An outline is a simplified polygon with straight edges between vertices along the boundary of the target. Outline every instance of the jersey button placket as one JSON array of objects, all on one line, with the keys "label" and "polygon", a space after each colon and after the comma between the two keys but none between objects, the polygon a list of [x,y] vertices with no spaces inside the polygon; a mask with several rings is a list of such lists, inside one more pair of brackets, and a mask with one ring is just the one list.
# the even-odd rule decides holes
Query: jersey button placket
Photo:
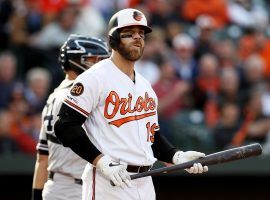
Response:
[{"label": "jersey button placket", "polygon": [[[142,149],[145,156],[145,158],[147,158],[147,154],[144,147],[145,140],[147,139],[146,136],[146,134],[142,135],[142,133],[144,133],[146,128],[144,124],[142,123],[143,119],[141,120],[136,120],[138,132],[137,131],[140,143],[140,147],[142,147],[139,149]],[[144,95],[141,93],[137,92],[136,84],[134,84],[134,89],[133,91],[135,99],[137,100],[139,96]],[[137,116],[141,114],[143,113],[139,113],[136,109],[135,114]],[[141,164],[144,165],[144,164],[146,160],[145,159],[144,163]],[[142,96],[143,98],[145,97],[143,96]],[[137,103],[135,102],[134,102],[135,104]]]}]

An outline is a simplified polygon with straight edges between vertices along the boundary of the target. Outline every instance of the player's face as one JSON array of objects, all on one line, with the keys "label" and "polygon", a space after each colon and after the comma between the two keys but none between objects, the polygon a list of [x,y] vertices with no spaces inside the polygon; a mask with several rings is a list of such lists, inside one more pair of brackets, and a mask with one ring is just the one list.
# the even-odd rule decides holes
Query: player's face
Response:
[{"label": "player's face", "polygon": [[139,26],[129,26],[131,27],[124,28],[120,33],[120,42],[119,46],[118,51],[124,58],[131,61],[135,61],[141,58],[142,54],[143,54],[144,46],[145,31]]}]

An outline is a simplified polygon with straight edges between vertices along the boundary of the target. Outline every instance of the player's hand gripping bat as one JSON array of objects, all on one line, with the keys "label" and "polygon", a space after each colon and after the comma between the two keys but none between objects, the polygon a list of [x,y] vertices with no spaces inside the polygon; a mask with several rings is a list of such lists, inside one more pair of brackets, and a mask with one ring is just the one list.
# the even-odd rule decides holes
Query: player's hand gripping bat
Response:
[{"label": "player's hand gripping bat", "polygon": [[[244,159],[249,157],[256,156],[260,155],[262,152],[262,148],[260,144],[256,143],[248,145],[234,148],[214,153],[201,158],[184,163],[176,165],[155,169],[145,172],[135,174],[131,175],[131,179],[135,179],[144,177],[157,175],[165,173],[171,173],[175,171],[192,167],[194,163],[201,163],[203,166],[208,165],[206,166],[212,165],[229,162],[236,160]],[[112,182],[111,183],[113,186]]]}]

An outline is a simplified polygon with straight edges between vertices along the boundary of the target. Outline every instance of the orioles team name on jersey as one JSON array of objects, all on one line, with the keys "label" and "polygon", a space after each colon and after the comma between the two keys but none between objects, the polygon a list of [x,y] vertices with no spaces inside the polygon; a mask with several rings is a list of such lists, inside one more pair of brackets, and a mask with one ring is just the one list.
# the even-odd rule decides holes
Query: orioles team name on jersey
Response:
[{"label": "orioles team name on jersey", "polygon": [[[119,127],[128,122],[138,120],[155,115],[156,113],[156,104],[155,100],[151,97],[150,98],[147,92],[146,92],[144,97],[140,96],[138,97],[134,106],[132,108],[132,95],[129,93],[127,98],[120,98],[118,94],[114,91],[111,91],[105,101],[104,116],[105,118],[109,119],[113,119],[116,115],[118,113],[121,115],[131,114],[137,112],[138,114],[114,120],[108,123]],[[139,113],[144,112],[141,114]]]}]

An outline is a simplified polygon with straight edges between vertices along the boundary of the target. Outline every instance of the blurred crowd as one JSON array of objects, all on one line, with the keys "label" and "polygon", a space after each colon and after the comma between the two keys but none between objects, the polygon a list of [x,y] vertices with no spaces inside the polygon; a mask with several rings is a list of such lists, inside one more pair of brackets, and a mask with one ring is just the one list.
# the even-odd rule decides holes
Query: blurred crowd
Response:
[{"label": "blurred crowd", "polygon": [[65,77],[58,63],[58,52],[61,45],[71,33],[75,33],[106,38],[108,20],[114,12],[127,7],[134,7],[144,12],[153,31],[147,36],[144,54],[141,60],[135,64],[136,70],[149,80],[157,94],[159,99],[159,120],[162,132],[176,145],[185,150],[192,149],[209,153],[255,142],[262,144],[265,152],[270,152],[270,26],[269,18],[270,4],[265,0],[101,0],[0,0],[0,154],[18,152],[32,155],[36,153],[35,147],[37,142],[41,123],[41,112],[46,103],[47,96],[61,81]]}]

